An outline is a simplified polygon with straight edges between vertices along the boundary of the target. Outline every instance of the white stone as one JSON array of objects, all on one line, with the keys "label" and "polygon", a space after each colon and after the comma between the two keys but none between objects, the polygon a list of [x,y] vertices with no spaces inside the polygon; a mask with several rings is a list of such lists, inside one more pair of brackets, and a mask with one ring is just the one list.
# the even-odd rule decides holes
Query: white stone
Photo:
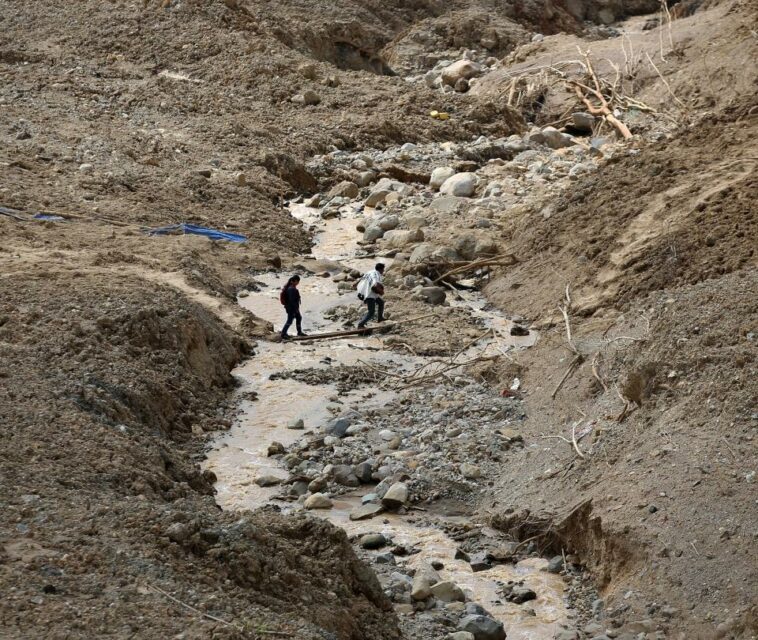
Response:
[{"label": "white stone", "polygon": [[429,184],[432,189],[438,190],[444,182],[455,174],[455,170],[450,167],[437,167],[432,172]]},{"label": "white stone", "polygon": [[454,175],[445,180],[440,189],[440,193],[447,195],[459,197],[471,197],[475,192],[478,182],[476,174],[469,172],[462,172]]},{"label": "white stone", "polygon": [[327,509],[332,508],[333,504],[330,498],[324,494],[320,493],[315,493],[306,499],[304,505],[306,509]]}]

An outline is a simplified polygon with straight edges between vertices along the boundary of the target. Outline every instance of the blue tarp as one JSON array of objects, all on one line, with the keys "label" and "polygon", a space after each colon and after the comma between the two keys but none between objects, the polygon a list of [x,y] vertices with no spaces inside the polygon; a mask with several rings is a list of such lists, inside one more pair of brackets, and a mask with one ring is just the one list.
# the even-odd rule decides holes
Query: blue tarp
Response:
[{"label": "blue tarp", "polygon": [[63,221],[66,219],[63,217],[58,215],[41,213],[37,213],[32,217],[36,220],[49,221]]},{"label": "blue tarp", "polygon": [[167,235],[177,233],[193,234],[206,236],[212,240],[224,240],[239,243],[245,242],[248,239],[243,235],[225,232],[186,223],[171,225],[164,227],[147,230],[148,235]]}]

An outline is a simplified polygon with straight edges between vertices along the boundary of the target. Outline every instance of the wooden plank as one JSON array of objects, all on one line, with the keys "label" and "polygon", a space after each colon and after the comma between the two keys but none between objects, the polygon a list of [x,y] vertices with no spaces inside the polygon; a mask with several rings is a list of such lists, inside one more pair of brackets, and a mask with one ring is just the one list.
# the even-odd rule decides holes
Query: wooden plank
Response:
[{"label": "wooden plank", "polygon": [[294,341],[305,341],[345,337],[357,335],[369,335],[376,330],[385,331],[400,325],[413,322],[436,315],[431,313],[400,321],[392,321],[374,325],[370,327],[358,328],[341,331],[318,334],[314,334],[306,336],[294,336],[288,339]]}]

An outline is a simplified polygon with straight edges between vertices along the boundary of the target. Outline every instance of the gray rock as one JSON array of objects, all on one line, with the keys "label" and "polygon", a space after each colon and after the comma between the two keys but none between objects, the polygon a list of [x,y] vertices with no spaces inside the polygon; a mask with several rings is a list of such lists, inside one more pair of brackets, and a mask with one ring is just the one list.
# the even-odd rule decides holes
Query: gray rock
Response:
[{"label": "gray rock", "polygon": [[383,237],[384,245],[389,248],[394,248],[399,249],[411,244],[423,241],[424,239],[424,232],[420,229],[395,229],[384,233]]},{"label": "gray rock", "polygon": [[350,521],[357,521],[369,519],[383,512],[385,508],[380,504],[368,503],[357,508],[350,512],[349,517]]},{"label": "gray rock", "polygon": [[461,474],[467,479],[479,479],[482,475],[481,469],[477,465],[469,463],[461,463],[460,468]]},{"label": "gray rock", "polygon": [[364,484],[368,484],[372,482],[373,467],[371,463],[367,462],[362,462],[354,467],[353,472],[360,482]]},{"label": "gray rock", "polygon": [[388,542],[384,535],[380,533],[370,533],[361,537],[360,542],[360,546],[365,549],[372,550],[384,547]]},{"label": "gray rock", "polygon": [[432,595],[431,586],[440,582],[440,575],[429,565],[425,565],[416,571],[413,581],[411,591],[411,599],[417,601],[424,600]]},{"label": "gray rock", "polygon": [[572,146],[576,143],[573,137],[570,136],[559,131],[553,127],[548,126],[543,128],[541,132],[544,138],[544,144],[553,149],[558,149]]},{"label": "gray rock", "polygon": [[255,479],[255,484],[261,487],[269,487],[278,485],[282,483],[284,479],[271,475],[264,475],[259,477]]},{"label": "gray rock", "polygon": [[343,486],[352,487],[356,487],[360,485],[360,482],[353,472],[352,466],[344,465],[335,465],[333,475],[335,482]]},{"label": "gray rock", "polygon": [[167,528],[165,533],[169,538],[171,540],[178,543],[183,542],[191,536],[193,532],[191,525],[184,523],[174,523]]},{"label": "gray rock", "polygon": [[363,203],[367,207],[374,208],[378,206],[384,202],[389,194],[391,190],[380,190],[372,191]]},{"label": "gray rock", "polygon": [[455,84],[454,88],[456,92],[462,93],[466,93],[469,89],[470,85],[468,80],[464,78],[460,78]]},{"label": "gray rock", "polygon": [[340,438],[342,438],[346,435],[347,431],[351,424],[351,419],[344,417],[340,417],[329,422],[324,429],[324,433]]},{"label": "gray rock", "polygon": [[442,581],[432,585],[430,589],[433,596],[439,600],[445,602],[453,602],[455,601],[464,602],[466,598],[464,593],[460,587],[451,581]]},{"label": "gray rock", "polygon": [[483,69],[480,65],[470,60],[460,60],[451,64],[443,69],[441,75],[442,82],[446,85],[453,87],[462,78],[467,80],[482,74]]},{"label": "gray rock", "polygon": [[513,587],[510,594],[507,596],[507,600],[516,604],[521,604],[528,601],[535,600],[537,596],[534,590],[522,585],[518,585]]},{"label": "gray rock", "polygon": [[378,564],[395,565],[396,561],[394,556],[390,551],[385,553],[379,554],[374,558],[374,562]]},{"label": "gray rock", "polygon": [[371,225],[366,228],[364,232],[363,237],[364,242],[372,243],[377,241],[385,235],[385,231],[377,225],[372,223]]},{"label": "gray rock", "polygon": [[450,634],[447,636],[447,640],[475,640],[475,636],[471,633],[466,631],[459,631]]},{"label": "gray rock", "polygon": [[490,556],[485,552],[470,554],[470,557],[468,561],[473,572],[478,572],[487,570],[492,568],[492,562]]},{"label": "gray rock", "polygon": [[445,166],[447,167],[438,167],[433,170],[430,179],[429,185],[433,190],[438,190],[445,181],[456,173],[454,168]]},{"label": "gray rock", "polygon": [[401,482],[397,482],[390,486],[390,487],[382,498],[382,504],[385,508],[393,510],[405,505],[408,500],[409,494],[408,488],[406,484]]},{"label": "gray rock", "polygon": [[342,197],[350,199],[358,198],[359,193],[359,189],[358,185],[350,181],[342,181],[333,187],[327,194],[331,197]]},{"label": "gray rock", "polygon": [[596,119],[594,115],[584,112],[577,112],[572,114],[573,125],[575,129],[584,132],[592,132]]},{"label": "gray rock", "polygon": [[379,496],[375,493],[370,493],[363,495],[361,498],[361,502],[362,504],[366,504],[378,501],[379,500]]},{"label": "gray rock", "polygon": [[316,493],[306,498],[304,505],[306,509],[330,509],[333,505],[332,500],[327,496],[321,493]]},{"label": "gray rock", "polygon": [[301,419],[291,420],[287,425],[287,428],[290,429],[295,430],[299,430],[304,429],[304,421]]},{"label": "gray rock", "polygon": [[564,566],[563,557],[558,555],[550,559],[546,571],[550,573],[557,574],[561,572]]},{"label": "gray rock", "polygon": [[573,630],[567,630],[561,632],[555,636],[555,640],[579,640],[579,635],[577,631]]},{"label": "gray rock", "polygon": [[394,215],[384,215],[375,222],[376,226],[377,226],[382,230],[386,232],[395,229],[399,226],[399,220],[398,216]]},{"label": "gray rock", "polygon": [[444,288],[435,286],[429,287],[422,287],[418,295],[426,302],[433,305],[440,305],[444,303],[446,299],[446,292]]},{"label": "gray rock", "polygon": [[363,171],[358,175],[356,179],[356,183],[361,187],[366,187],[370,185],[376,178],[376,174],[372,171]]},{"label": "gray rock", "polygon": [[506,634],[502,623],[484,615],[467,615],[460,621],[458,629],[473,634],[475,640],[505,640]]},{"label": "gray rock", "polygon": [[476,174],[469,172],[462,172],[454,175],[447,179],[440,187],[440,193],[451,196],[460,197],[471,197],[475,192],[478,182]]}]

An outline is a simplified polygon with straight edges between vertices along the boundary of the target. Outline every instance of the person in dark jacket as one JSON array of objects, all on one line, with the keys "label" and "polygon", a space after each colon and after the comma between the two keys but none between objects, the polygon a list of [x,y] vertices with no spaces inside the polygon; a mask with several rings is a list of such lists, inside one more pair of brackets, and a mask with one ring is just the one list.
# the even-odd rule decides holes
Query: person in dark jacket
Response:
[{"label": "person in dark jacket", "polygon": [[281,335],[283,340],[289,339],[287,332],[294,321],[296,322],[297,336],[303,336],[307,335],[302,331],[302,316],[300,312],[300,307],[301,297],[298,288],[301,276],[295,275],[288,280],[281,293],[280,299],[285,308],[287,319],[282,329]]}]

